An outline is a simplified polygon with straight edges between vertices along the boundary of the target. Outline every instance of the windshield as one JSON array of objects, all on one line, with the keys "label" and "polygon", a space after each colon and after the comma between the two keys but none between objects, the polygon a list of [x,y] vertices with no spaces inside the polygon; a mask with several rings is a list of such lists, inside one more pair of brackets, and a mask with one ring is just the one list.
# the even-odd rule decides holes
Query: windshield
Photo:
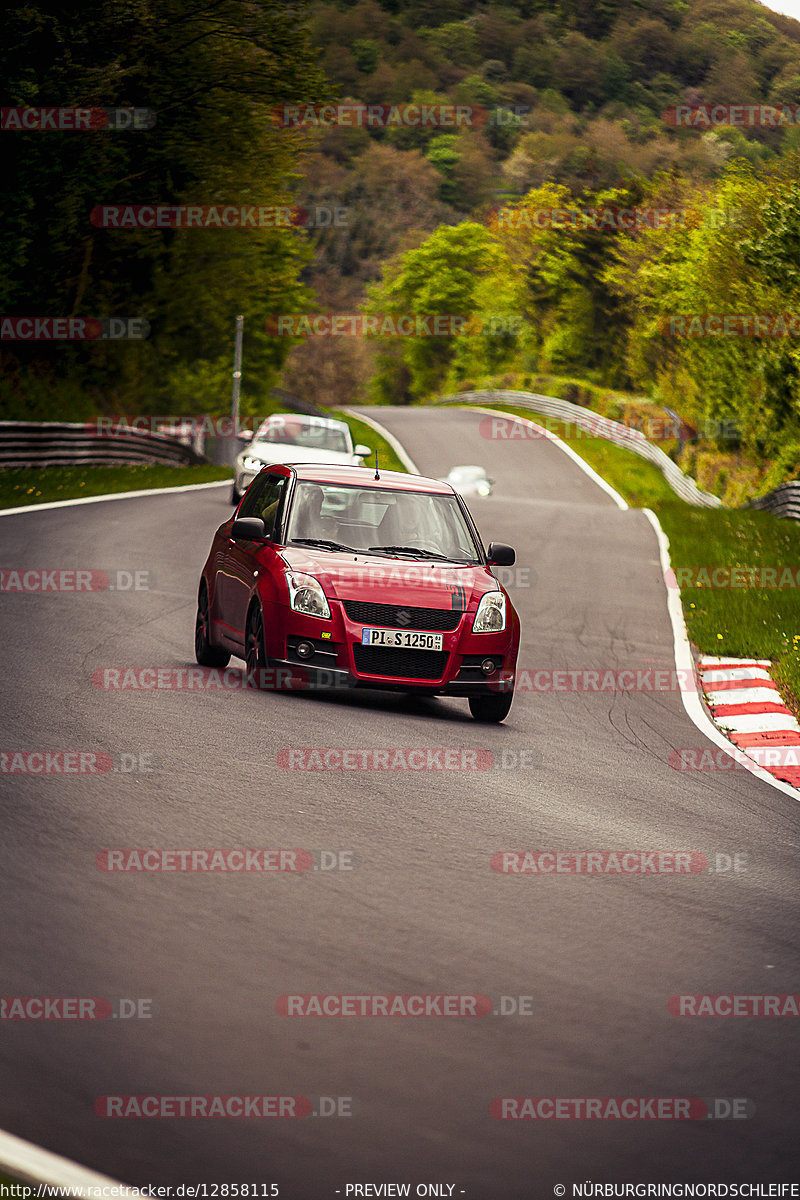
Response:
[{"label": "windshield", "polygon": [[288,541],[331,550],[348,549],[373,552],[384,556],[451,561],[479,564],[482,559],[455,496],[449,495],[299,481],[296,486],[288,531]]},{"label": "windshield", "polygon": [[292,445],[343,453],[350,453],[346,432],[342,428],[333,427],[317,422],[312,418],[308,420],[295,419],[290,417],[272,417],[261,424],[252,440]]}]

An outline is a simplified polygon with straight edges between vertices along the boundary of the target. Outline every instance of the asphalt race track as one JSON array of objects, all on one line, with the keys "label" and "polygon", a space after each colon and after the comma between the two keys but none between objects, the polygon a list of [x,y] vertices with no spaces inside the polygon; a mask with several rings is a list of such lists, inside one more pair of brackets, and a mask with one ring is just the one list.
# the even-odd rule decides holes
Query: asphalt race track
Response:
[{"label": "asphalt race track", "polygon": [[[4,567],[147,571],[148,589],[2,596],[4,750],[102,751],[156,768],[94,775],[2,775],[2,995],[151,999],[152,1018],[0,1022],[0,1127],[133,1185],[275,1181],[284,1200],[344,1196],[347,1184],[443,1183],[468,1200],[551,1196],[577,1182],[787,1181],[798,1165],[797,1019],[673,1017],[667,1003],[672,994],[797,993],[799,805],[743,770],[679,772],[667,760],[675,748],[711,746],[685,715],[678,691],[520,691],[504,726],[480,726],[461,700],[408,701],[388,694],[265,694],[247,690],[107,690],[92,683],[98,667],[191,667],[196,586],[212,532],[229,513],[228,487],[9,516],[0,521]],[[484,540],[506,540],[517,548],[517,581],[510,589],[524,625],[520,669],[670,669],[674,650],[654,532],[641,511],[622,511],[556,447],[541,441],[493,441],[480,436],[480,416],[464,411],[384,409],[379,415],[426,473],[442,477],[456,463],[479,463],[498,481],[492,498],[470,502]],[[107,873],[95,866],[100,849],[294,847],[352,853],[353,869],[291,873]],[[494,1098],[523,1096],[746,1098],[751,1115],[741,1120],[497,1120],[489,1111]],[[352,1115],[295,1119],[107,1118],[95,1115],[94,1100],[103,1095],[257,1095],[352,1097]],[[529,996],[530,1015],[470,1017],[287,1017],[275,1011],[279,995],[302,993]],[[684,875],[507,875],[490,869],[491,854],[501,851],[692,851],[723,867],[737,854],[742,869]],[[287,747],[416,747],[489,749],[496,764],[487,770],[304,771],[280,769],[275,756]]]}]

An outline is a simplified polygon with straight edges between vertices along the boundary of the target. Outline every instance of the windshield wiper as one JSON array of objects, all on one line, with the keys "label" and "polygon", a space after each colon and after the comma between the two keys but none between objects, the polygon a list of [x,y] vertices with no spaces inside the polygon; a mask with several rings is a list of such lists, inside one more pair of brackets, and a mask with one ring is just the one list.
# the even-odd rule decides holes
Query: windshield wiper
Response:
[{"label": "windshield wiper", "polygon": [[446,555],[436,552],[429,551],[419,547],[398,545],[389,545],[385,546],[375,546],[369,547],[370,551],[380,551],[397,554],[408,554],[430,559],[434,559],[444,561],[453,561]]},{"label": "windshield wiper", "polygon": [[342,551],[358,553],[355,548],[331,540],[315,538],[292,538],[292,544],[304,544],[316,546],[336,551]]}]

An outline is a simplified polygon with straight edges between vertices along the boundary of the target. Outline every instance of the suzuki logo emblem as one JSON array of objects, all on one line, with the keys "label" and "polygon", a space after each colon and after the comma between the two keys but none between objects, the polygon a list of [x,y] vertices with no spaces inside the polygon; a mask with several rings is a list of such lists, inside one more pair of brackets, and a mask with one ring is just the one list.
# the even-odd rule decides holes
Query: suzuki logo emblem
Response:
[{"label": "suzuki logo emblem", "polygon": [[412,618],[410,613],[405,609],[401,609],[396,612],[396,619],[399,625],[406,626],[411,622]]}]

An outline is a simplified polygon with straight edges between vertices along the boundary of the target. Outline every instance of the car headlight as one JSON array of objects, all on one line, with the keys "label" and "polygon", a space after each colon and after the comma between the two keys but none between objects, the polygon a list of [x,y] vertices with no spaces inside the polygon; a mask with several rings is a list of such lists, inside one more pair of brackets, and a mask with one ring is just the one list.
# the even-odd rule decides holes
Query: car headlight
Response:
[{"label": "car headlight", "polygon": [[317,579],[309,574],[287,571],[286,576],[289,592],[291,609],[302,614],[326,619],[330,618],[330,609],[324,592],[321,585]]},{"label": "car headlight", "polygon": [[473,623],[473,632],[479,633],[486,632],[500,632],[506,628],[506,600],[505,595],[501,590],[486,592],[481,599]]},{"label": "car headlight", "polygon": [[265,464],[260,459],[250,456],[246,456],[243,461],[243,466],[245,470],[259,472]]}]

